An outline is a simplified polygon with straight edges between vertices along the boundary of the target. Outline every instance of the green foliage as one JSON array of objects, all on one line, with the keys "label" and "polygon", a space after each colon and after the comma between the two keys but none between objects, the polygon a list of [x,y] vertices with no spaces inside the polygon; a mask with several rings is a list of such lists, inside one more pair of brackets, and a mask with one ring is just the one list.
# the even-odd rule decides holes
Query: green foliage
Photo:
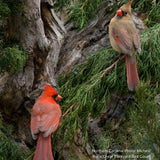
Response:
[{"label": "green foliage", "polygon": [[[64,142],[73,140],[73,136],[76,132],[79,127],[81,129],[85,137],[87,137],[87,133],[86,129],[87,125],[87,122],[90,117],[97,117],[106,106],[110,99],[110,95],[113,93],[117,93],[119,96],[126,95],[128,92],[126,77],[125,60],[121,60],[117,65],[107,72],[106,69],[118,59],[117,52],[113,51],[111,47],[98,50],[100,51],[87,53],[86,62],[80,65],[75,66],[74,69],[65,74],[61,75],[59,79],[60,91],[63,97],[61,107],[64,113],[70,106],[75,105],[73,111],[68,113],[60,127],[60,133],[56,136],[57,140],[59,139],[64,140]],[[135,103],[131,106],[129,106],[125,119],[122,124],[125,124],[120,129],[118,134],[116,138],[112,137],[114,139],[113,144],[118,143],[125,147],[125,137],[132,140],[127,140],[130,146],[130,147],[135,146],[140,149],[146,146],[145,149],[149,145],[152,151],[156,156],[157,152],[154,151],[153,147],[159,145],[159,126],[158,124],[159,110],[155,104],[154,99],[155,95],[160,92],[160,88],[158,85],[160,78],[160,73],[159,75],[160,67],[160,46],[159,48],[160,40],[160,24],[158,24],[153,27],[145,31],[140,38],[141,39],[142,51],[140,54],[137,54],[137,60],[139,75],[141,81],[149,81],[149,83],[141,83],[138,88],[136,92],[135,99]],[[100,148],[107,147],[113,142],[106,140],[106,142],[99,146]],[[108,134],[109,130],[110,131],[108,127],[108,132],[106,132],[106,139],[109,139]],[[99,144],[101,144],[101,140],[105,137],[102,137]]]},{"label": "green foliage", "polygon": [[[153,160],[158,160],[160,157],[160,150],[159,152],[160,146],[160,136],[159,134],[160,130],[160,126],[159,122],[160,118],[160,106],[156,105],[155,101],[154,99],[157,94],[157,90],[153,87],[151,87],[150,82],[145,83],[141,82],[137,89],[134,97],[135,101],[132,105],[127,107],[126,110],[127,110],[125,115],[121,121],[120,120],[119,128],[118,128],[116,133],[115,133],[111,130],[106,129],[106,134],[105,134],[100,138],[98,140],[99,143],[97,143],[99,149],[103,150],[109,150],[114,151],[113,146],[121,146],[121,150],[123,151],[123,156],[128,155],[133,155],[139,157],[140,160],[140,156],[145,156],[143,157],[152,156]],[[125,151],[125,150],[134,151],[134,153]],[[108,140],[111,143],[104,143]],[[105,139],[103,141],[103,143],[101,139]],[[148,158],[143,158],[146,159]]]},{"label": "green foliage", "polygon": [[[62,110],[65,111],[72,105],[75,103],[76,107],[73,112],[69,113],[67,117],[63,123],[62,128],[67,125],[71,127],[70,128],[68,135],[73,135],[76,129],[81,128],[84,132],[86,129],[87,123],[89,116],[95,117],[98,116],[102,109],[104,109],[110,97],[110,93],[118,90],[122,94],[127,91],[126,79],[121,80],[124,75],[125,78],[125,65],[119,65],[125,63],[122,62],[112,70],[105,74],[105,69],[111,65],[117,59],[116,54],[111,48],[106,48],[108,49],[103,49],[95,53],[89,53],[87,59],[88,62],[81,65],[75,67],[74,70],[67,74],[60,76],[59,83],[61,87],[60,91],[63,93],[63,100],[66,104],[62,105]],[[121,71],[122,75],[116,75]]]},{"label": "green foliage", "polygon": [[109,149],[111,145],[112,145],[114,141],[112,137],[113,136],[106,135],[108,136],[102,135],[97,138],[96,146],[98,146],[98,149],[105,150]]},{"label": "green foliage", "polygon": [[18,0],[0,0],[0,18],[1,22],[0,27],[0,73],[4,71],[6,71],[10,73],[16,73],[16,74],[22,70],[24,65],[26,61],[26,54],[24,50],[19,44],[18,40],[13,36],[6,39],[4,38],[5,30],[5,21],[2,21],[8,18],[10,14],[14,14],[23,10],[23,7],[20,1]]},{"label": "green foliage", "polygon": [[[106,1],[104,0],[79,0],[75,2],[74,0],[61,0],[57,2],[57,0],[53,0],[55,3],[55,5],[54,5],[56,9],[60,10],[65,7],[67,8],[67,14],[68,14],[71,21],[73,21],[78,29],[82,29],[87,23],[95,17],[98,12],[98,8],[102,2]],[[145,12],[147,16],[145,22],[147,26],[151,27],[157,23],[159,21],[160,17],[160,2],[156,3],[155,3],[151,0],[144,0],[138,1],[140,0],[134,0],[132,4],[132,8],[137,9],[142,12]],[[113,1],[114,3],[111,9],[109,9],[109,5],[107,10],[109,11],[119,7],[123,4],[128,2],[130,0],[122,0],[124,1],[120,1],[120,3]],[[107,1],[106,5],[110,1]]]},{"label": "green foliage", "polygon": [[0,121],[0,159],[3,160],[23,160],[23,156],[25,155],[25,151],[21,148],[15,143],[11,140],[12,131],[12,127],[5,124]]},{"label": "green foliage", "polygon": [[9,37],[5,40],[3,38],[3,34],[1,35],[2,39],[0,43],[0,73],[6,71],[12,74],[16,74],[20,72],[23,68],[26,62],[27,56],[27,55],[24,48],[20,45],[19,46],[19,42],[14,35]]},{"label": "green foliage", "polygon": [[145,12],[147,16],[145,22],[147,26],[151,27],[155,25],[156,23],[160,22],[160,2],[156,3],[150,0],[144,0],[138,1],[140,0],[134,0],[133,3],[132,7],[135,8],[136,8],[140,11],[141,11]]},{"label": "green foliage", "polygon": [[134,8],[137,8],[141,11],[146,11],[144,12],[149,11],[150,11],[151,8],[153,4],[152,0],[144,0],[138,1],[140,0],[134,0],[132,4],[133,9]]},{"label": "green foliage", "polygon": [[0,1],[0,19],[4,19],[8,18],[9,15],[11,11],[10,10],[7,4],[5,3],[1,0]]},{"label": "green foliage", "polygon": [[6,71],[13,74],[13,73],[17,74],[18,73],[22,70],[24,65],[26,61],[26,54],[24,50],[25,49],[20,48],[17,44],[16,46],[10,47],[8,47],[3,50],[2,51],[0,58],[0,72]]},{"label": "green foliage", "polygon": [[96,15],[98,11],[97,9],[98,7],[104,0],[79,0],[78,3],[76,3],[68,8],[68,14],[71,16],[69,16],[72,21],[75,22],[76,26],[80,29],[84,27],[89,21],[90,23],[90,19],[93,19],[94,15],[96,18]]},{"label": "green foliage", "polygon": [[[65,8],[69,7],[74,0],[53,0],[54,4],[54,8],[55,6],[56,10],[60,10],[65,7],[67,7]],[[58,2],[57,3],[57,1],[58,1]]]},{"label": "green foliage", "polygon": [[150,79],[153,83],[155,83],[159,81],[160,77],[159,73],[160,69],[160,58],[159,60],[160,52],[160,46],[159,48],[160,40],[160,24],[158,24],[154,26],[147,30],[141,35],[140,40],[142,44],[141,49],[142,47],[142,51],[141,53],[138,57],[138,65],[140,77],[144,80]]},{"label": "green foliage", "polygon": [[9,15],[12,14],[19,12],[23,10],[23,7],[19,0],[0,0],[0,19],[4,19],[8,18]]},{"label": "green foliage", "polygon": [[152,6],[151,10],[148,11],[148,15],[146,20],[145,21],[146,25],[150,27],[155,25],[156,23],[160,22],[160,2],[156,4],[152,4]]},{"label": "green foliage", "polygon": [[8,6],[10,9],[12,14],[13,14],[23,11],[24,8],[20,0],[3,0]]},{"label": "green foliage", "polygon": [[84,27],[88,22],[95,17],[98,12],[98,9],[99,5],[105,0],[79,0],[75,2],[72,0],[68,0],[66,1],[62,0],[62,1],[55,3],[55,7],[57,7],[59,9],[63,8],[64,6],[67,7],[67,13],[69,16],[70,20],[74,22],[77,28],[80,29]]},{"label": "green foliage", "polygon": [[141,83],[137,90],[136,94],[135,95],[135,99],[136,103],[132,106],[134,109],[130,108],[128,108],[128,114],[127,118],[129,118],[129,123],[126,125],[128,129],[129,127],[128,134],[129,134],[131,139],[130,140],[132,143],[129,145],[135,147],[138,149],[147,149],[152,151],[155,155],[156,156],[160,158],[160,155],[157,150],[154,149],[154,144],[159,145],[160,143],[160,134],[159,136],[160,126],[159,122],[160,118],[160,106],[156,105],[155,101],[155,97],[157,94],[157,89],[153,88],[146,83],[145,84]]}]

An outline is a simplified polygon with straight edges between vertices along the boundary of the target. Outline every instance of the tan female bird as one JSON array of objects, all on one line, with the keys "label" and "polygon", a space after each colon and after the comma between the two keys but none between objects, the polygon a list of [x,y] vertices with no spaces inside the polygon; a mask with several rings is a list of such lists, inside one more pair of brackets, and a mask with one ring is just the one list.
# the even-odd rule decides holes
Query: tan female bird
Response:
[{"label": "tan female bird", "polygon": [[141,51],[141,46],[136,28],[134,23],[132,19],[131,12],[131,5],[133,1],[133,0],[130,1],[122,6],[121,6],[119,10],[117,10],[116,14],[111,20],[109,26],[109,36],[111,44],[114,50],[115,50],[120,53],[124,53],[126,55],[126,59],[127,77],[127,81],[129,90],[133,91],[137,87],[139,82],[139,78],[137,69],[136,60],[136,52],[140,53]]}]

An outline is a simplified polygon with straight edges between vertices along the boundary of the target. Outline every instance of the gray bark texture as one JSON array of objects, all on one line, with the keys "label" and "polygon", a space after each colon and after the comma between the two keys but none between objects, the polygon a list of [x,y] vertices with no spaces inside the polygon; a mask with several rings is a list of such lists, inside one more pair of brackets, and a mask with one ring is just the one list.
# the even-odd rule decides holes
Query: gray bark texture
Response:
[{"label": "gray bark texture", "polygon": [[[56,86],[55,73],[55,68],[56,68],[60,51],[66,31],[60,19],[56,15],[53,9],[53,0],[21,0],[24,7],[24,10],[20,13],[15,14],[17,15],[10,15],[7,26],[7,31],[6,35],[9,36],[15,35],[21,43],[25,48],[28,55],[27,62],[23,70],[17,75],[9,75],[8,73],[4,73],[0,75],[0,111],[3,115],[4,119],[15,122],[19,125],[18,127],[22,133],[25,129],[24,125],[29,125],[30,118],[29,113],[27,118],[22,115],[27,114],[25,107],[28,111],[33,105],[35,100],[40,94],[44,83],[46,82]],[[24,139],[28,137],[28,134],[23,136]],[[22,113],[25,109],[26,113]],[[24,131],[25,135],[27,133]]]}]

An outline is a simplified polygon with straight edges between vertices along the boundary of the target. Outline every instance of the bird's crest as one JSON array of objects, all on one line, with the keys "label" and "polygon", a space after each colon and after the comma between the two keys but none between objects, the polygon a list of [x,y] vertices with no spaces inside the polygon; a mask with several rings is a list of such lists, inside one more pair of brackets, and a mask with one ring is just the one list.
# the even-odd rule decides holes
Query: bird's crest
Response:
[{"label": "bird's crest", "polygon": [[127,6],[131,6],[131,5],[133,1],[134,0],[132,0],[127,3],[126,4]]},{"label": "bird's crest", "polygon": [[57,95],[57,93],[55,89],[50,85],[46,83],[44,85],[44,91],[49,95]]},{"label": "bird's crest", "polygon": [[133,1],[134,0],[132,0],[120,7],[120,9],[125,12],[127,12],[130,16],[131,14],[131,5]]}]

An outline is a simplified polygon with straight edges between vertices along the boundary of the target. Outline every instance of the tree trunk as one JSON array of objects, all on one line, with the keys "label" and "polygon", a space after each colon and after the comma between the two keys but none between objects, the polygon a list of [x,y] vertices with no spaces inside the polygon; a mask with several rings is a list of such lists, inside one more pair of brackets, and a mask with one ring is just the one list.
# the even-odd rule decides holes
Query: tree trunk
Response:
[{"label": "tree trunk", "polygon": [[[17,115],[21,117],[19,120],[21,125],[25,126],[24,125],[25,122],[22,124],[22,112],[24,109],[24,105],[28,110],[33,104],[35,98],[39,96],[44,82],[47,82],[55,86],[57,86],[55,76],[55,69],[57,65],[60,49],[63,43],[64,36],[66,31],[62,23],[56,15],[53,9],[53,0],[20,0],[24,6],[24,10],[20,13],[10,16],[8,21],[8,25],[6,36],[10,36],[15,35],[21,43],[25,48],[27,52],[28,56],[27,62],[23,70],[19,74],[15,75],[10,75],[6,73],[1,74],[0,79],[0,83],[1,87],[0,92],[0,112],[2,112],[4,119],[12,121],[17,118]],[[29,124],[30,116],[26,123]],[[24,129],[24,127],[19,126],[19,128]]]}]

